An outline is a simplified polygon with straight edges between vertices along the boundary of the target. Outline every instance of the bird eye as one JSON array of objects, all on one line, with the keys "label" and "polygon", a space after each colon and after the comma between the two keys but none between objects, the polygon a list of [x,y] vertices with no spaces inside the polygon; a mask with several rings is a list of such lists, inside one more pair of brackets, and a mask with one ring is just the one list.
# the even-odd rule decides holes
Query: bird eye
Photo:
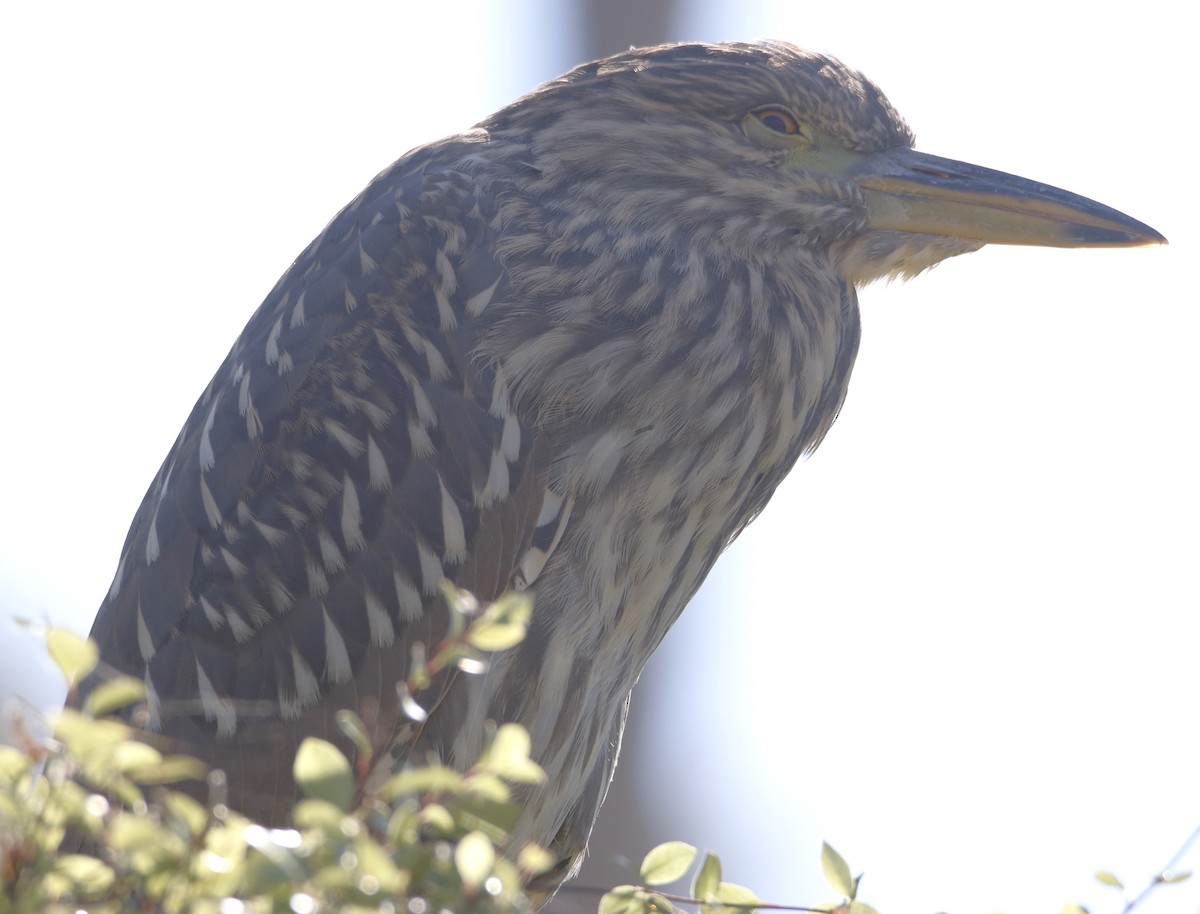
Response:
[{"label": "bird eye", "polygon": [[757,143],[766,147],[789,152],[812,145],[815,137],[812,127],[798,118],[787,108],[777,105],[765,105],[749,111],[742,119],[741,127],[747,137]]},{"label": "bird eye", "polygon": [[762,124],[774,132],[787,135],[794,135],[800,133],[799,121],[788,110],[778,107],[770,106],[754,110],[750,113]]}]

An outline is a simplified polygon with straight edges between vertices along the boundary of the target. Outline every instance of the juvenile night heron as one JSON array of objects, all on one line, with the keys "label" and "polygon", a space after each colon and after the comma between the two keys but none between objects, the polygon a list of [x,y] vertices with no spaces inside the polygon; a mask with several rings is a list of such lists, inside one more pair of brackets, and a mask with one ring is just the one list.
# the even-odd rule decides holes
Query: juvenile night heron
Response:
[{"label": "juvenile night heron", "polygon": [[[987,243],[1123,247],[1164,241],[1153,229],[1096,202],[1021,178],[915,152],[910,131],[875,85],[837,61],[780,43],[666,46],[632,51],[582,66],[501,110],[474,129],[415,150],[384,171],[306,248],[257,310],[194,409],[138,510],[93,630],[105,666],[81,691],[116,670],[145,679],[149,725],[229,774],[231,806],[271,823],[283,822],[294,798],[291,758],[305,734],[343,744],[332,717],[348,707],[368,721],[377,756],[397,765],[433,754],[460,767],[477,759],[487,720],[523,723],[550,781],[532,793],[519,836],[551,845],[567,862],[579,856],[614,767],[629,694],[644,664],[721,553],[764,506],[799,456],[820,443],[843,403],[860,333],[855,287],[885,276],[908,276]],[[412,727],[396,695],[415,643],[436,644],[447,622],[438,588],[447,579],[487,600],[515,587],[536,596],[530,635],[480,675],[446,674],[426,722]]]}]

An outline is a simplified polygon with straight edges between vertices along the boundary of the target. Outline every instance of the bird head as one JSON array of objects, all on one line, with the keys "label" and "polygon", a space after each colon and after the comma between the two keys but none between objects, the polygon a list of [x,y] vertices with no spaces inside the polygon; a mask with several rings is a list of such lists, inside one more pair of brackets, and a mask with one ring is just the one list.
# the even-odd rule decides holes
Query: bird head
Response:
[{"label": "bird head", "polygon": [[915,151],[913,134],[876,85],[837,60],[780,42],[676,45],[634,50],[582,66],[507,107],[481,126],[498,138],[517,138],[534,179],[530,188],[551,200],[581,203],[580,210],[602,215],[626,245],[671,245],[694,250],[706,246],[770,265],[793,249],[824,254],[847,281],[859,285],[884,276],[913,276],[945,258],[994,243],[1073,247],[1140,245],[1166,241],[1153,229],[1093,200],[1024,178]]}]

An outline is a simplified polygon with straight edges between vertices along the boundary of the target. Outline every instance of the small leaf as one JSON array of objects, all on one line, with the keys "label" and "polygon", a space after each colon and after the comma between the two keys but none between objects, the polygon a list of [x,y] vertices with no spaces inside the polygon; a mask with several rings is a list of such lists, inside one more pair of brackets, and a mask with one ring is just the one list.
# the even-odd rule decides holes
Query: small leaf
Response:
[{"label": "small leaf", "polygon": [[345,811],[349,808],[354,795],[355,783],[348,760],[336,746],[314,737],[306,737],[298,748],[293,768],[294,780],[307,797],[325,800]]},{"label": "small leaf", "polygon": [[[430,686],[431,680],[426,653],[426,647],[423,642],[417,641],[411,644],[410,651],[410,659],[406,684],[406,688],[411,688],[413,692],[418,692]],[[413,719],[424,720],[424,713],[422,709],[421,716]]]},{"label": "small leaf", "polygon": [[463,783],[466,793],[492,802],[505,803],[510,802],[512,791],[500,776],[489,771],[476,771],[467,777]]},{"label": "small leaf", "polygon": [[144,768],[158,764],[162,762],[162,754],[148,744],[132,739],[117,745],[109,758],[109,763],[115,769],[123,774],[127,774],[140,768]]},{"label": "small leaf", "polygon": [[528,843],[519,852],[516,861],[519,868],[523,873],[529,876],[535,876],[550,871],[558,862],[557,856],[550,851],[536,844]]},{"label": "small leaf", "polygon": [[[101,822],[110,809],[108,802],[103,796],[90,793],[74,782],[67,781],[57,785],[53,793],[53,805],[42,813],[43,820],[57,824],[67,821],[81,822],[84,828],[91,832]],[[44,846],[55,846],[42,842]],[[1,820],[4,812],[0,812]]]},{"label": "small leaf", "polygon": [[546,778],[545,772],[529,758],[531,746],[528,732],[518,724],[505,724],[498,728],[492,741],[480,760],[479,767],[514,783],[525,783],[532,784],[543,783]]},{"label": "small leaf", "polygon": [[471,792],[460,797],[452,805],[457,820],[466,828],[482,830],[498,842],[503,841],[507,834],[512,831],[520,817],[522,810],[520,805],[514,802],[498,801]]},{"label": "small leaf", "polygon": [[208,813],[205,807],[188,795],[170,790],[162,800],[163,808],[169,817],[184,823],[191,836],[195,837],[202,833],[208,818]]},{"label": "small leaf", "polygon": [[851,876],[850,869],[842,856],[827,843],[823,842],[821,854],[822,868],[827,882],[838,892],[848,898],[852,898],[854,893],[854,881]]},{"label": "small leaf", "polygon": [[69,686],[74,687],[95,668],[99,657],[99,650],[96,644],[68,630],[60,628],[51,628],[47,631],[46,640],[48,652],[65,677]]},{"label": "small leaf", "polygon": [[457,794],[463,787],[464,778],[460,773],[444,766],[431,765],[409,770],[404,770],[392,776],[380,787],[379,794],[385,799],[390,800],[403,796],[418,796],[428,794]]},{"label": "small leaf", "polygon": [[1078,904],[1066,904],[1061,910],[1060,914],[1090,914],[1087,908]]},{"label": "small leaf", "polygon": [[879,914],[872,907],[860,901],[854,900],[848,906],[849,914]]},{"label": "small leaf", "polygon": [[94,759],[98,754],[110,751],[112,746],[130,739],[134,731],[126,725],[111,719],[93,720],[90,716],[70,708],[64,708],[59,712],[55,722],[55,737],[63,743],[74,757],[84,762]]},{"label": "small leaf", "polygon": [[598,908],[598,914],[645,914],[648,909],[648,895],[636,886],[628,885],[621,885],[608,892],[601,898]]},{"label": "small leaf", "polygon": [[1102,884],[1119,889],[1124,889],[1123,883],[1117,876],[1111,872],[1102,870],[1095,873],[1095,879]]},{"label": "small leaf", "polygon": [[119,676],[100,685],[88,695],[83,706],[86,711],[96,717],[106,715],[145,699],[145,687],[142,681],[128,676]]},{"label": "small leaf", "polygon": [[68,854],[59,856],[53,862],[53,872],[66,878],[79,893],[91,895],[106,891],[114,881],[113,871],[100,860],[84,855]]},{"label": "small leaf", "polygon": [[528,758],[531,750],[531,741],[528,731],[523,727],[517,724],[505,724],[497,728],[488,747],[484,751],[483,756],[489,766],[495,764],[504,762],[511,758],[518,759]]},{"label": "small leaf", "polygon": [[728,906],[736,906],[740,912],[750,913],[762,902],[753,891],[746,887],[735,883],[721,882],[715,894],[717,901]]},{"label": "small leaf", "polygon": [[471,624],[466,636],[467,642],[473,647],[487,651],[506,650],[521,642],[525,637],[532,611],[532,601],[527,595],[510,592],[504,595],[485,609],[475,622]]},{"label": "small leaf", "polygon": [[457,640],[466,627],[466,618],[468,614],[472,614],[478,610],[478,602],[468,591],[461,591],[448,581],[442,581],[441,589],[450,618],[449,628],[447,634],[448,639]]},{"label": "small leaf", "polygon": [[0,781],[7,782],[14,782],[28,771],[31,765],[31,761],[25,753],[11,747],[0,745]]},{"label": "small leaf", "polygon": [[649,914],[675,914],[676,910],[669,900],[662,895],[655,893],[648,893],[646,897],[647,907]]},{"label": "small leaf", "polygon": [[706,900],[710,894],[714,897],[721,880],[721,865],[719,859],[715,854],[708,852],[697,874],[693,884],[692,893],[693,897],[702,901]]},{"label": "small leaf", "polygon": [[164,832],[153,819],[132,814],[120,814],[113,821],[108,830],[108,840],[112,848],[120,851],[129,852],[140,850],[153,850],[161,845]]},{"label": "small leaf", "polygon": [[646,885],[662,885],[671,883],[683,877],[694,861],[698,850],[694,846],[678,841],[662,843],[654,848],[645,856],[640,869],[640,878]]},{"label": "small leaf", "polygon": [[350,710],[341,710],[335,713],[335,721],[341,732],[352,742],[360,757],[360,761],[364,760],[369,763],[372,753],[371,741],[365,725],[361,719]]},{"label": "small leaf", "polygon": [[465,887],[472,891],[476,891],[492,873],[496,857],[493,844],[482,832],[474,831],[463,837],[458,843],[454,852],[455,864]]},{"label": "small leaf", "polygon": [[323,831],[330,835],[339,835],[345,815],[343,809],[336,805],[320,799],[302,799],[294,806],[292,812],[292,820],[297,828]]},{"label": "small leaf", "polygon": [[1183,870],[1173,872],[1167,871],[1160,874],[1157,881],[1163,884],[1174,884],[1182,882],[1186,880],[1192,876],[1192,870]]},{"label": "small leaf", "polygon": [[[374,877],[378,886],[377,890],[393,897],[407,890],[411,877],[407,872],[401,870],[379,844],[365,836],[361,836],[354,843],[354,852],[358,859],[360,872]],[[343,906],[342,911],[348,912],[354,909]],[[362,888],[361,878],[358,884]]]},{"label": "small leaf", "polygon": [[189,756],[177,755],[163,758],[159,763],[134,769],[129,772],[131,777],[139,783],[144,785],[172,783],[185,780],[204,780],[207,774],[207,769],[203,762]]},{"label": "small leaf", "polygon": [[447,836],[453,833],[455,826],[454,817],[446,807],[440,804],[431,804],[422,808],[419,813],[419,820],[423,826],[437,836]]}]

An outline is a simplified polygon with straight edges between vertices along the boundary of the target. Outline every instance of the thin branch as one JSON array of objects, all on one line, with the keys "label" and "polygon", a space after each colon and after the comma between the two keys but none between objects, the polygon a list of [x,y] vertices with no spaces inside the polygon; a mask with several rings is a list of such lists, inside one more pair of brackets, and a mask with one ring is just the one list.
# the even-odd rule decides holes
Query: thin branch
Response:
[{"label": "thin branch", "polygon": [[1147,898],[1156,887],[1168,883],[1168,878],[1183,859],[1193,843],[1200,839],[1200,826],[1198,826],[1185,841],[1164,867],[1160,870],[1146,887],[1134,898],[1128,902],[1121,914],[1129,914]]},{"label": "thin branch", "polygon": [[[778,904],[763,902],[747,903],[711,901],[661,891],[652,887],[638,886],[630,886],[633,890],[660,897],[674,904],[682,904],[699,906],[704,905],[713,908],[723,908],[740,911],[754,911],[758,910],[779,911],[810,912],[814,914],[829,914],[829,908]],[[558,894],[584,894],[596,896],[603,896],[612,890],[593,886],[568,883],[559,887]]]}]

